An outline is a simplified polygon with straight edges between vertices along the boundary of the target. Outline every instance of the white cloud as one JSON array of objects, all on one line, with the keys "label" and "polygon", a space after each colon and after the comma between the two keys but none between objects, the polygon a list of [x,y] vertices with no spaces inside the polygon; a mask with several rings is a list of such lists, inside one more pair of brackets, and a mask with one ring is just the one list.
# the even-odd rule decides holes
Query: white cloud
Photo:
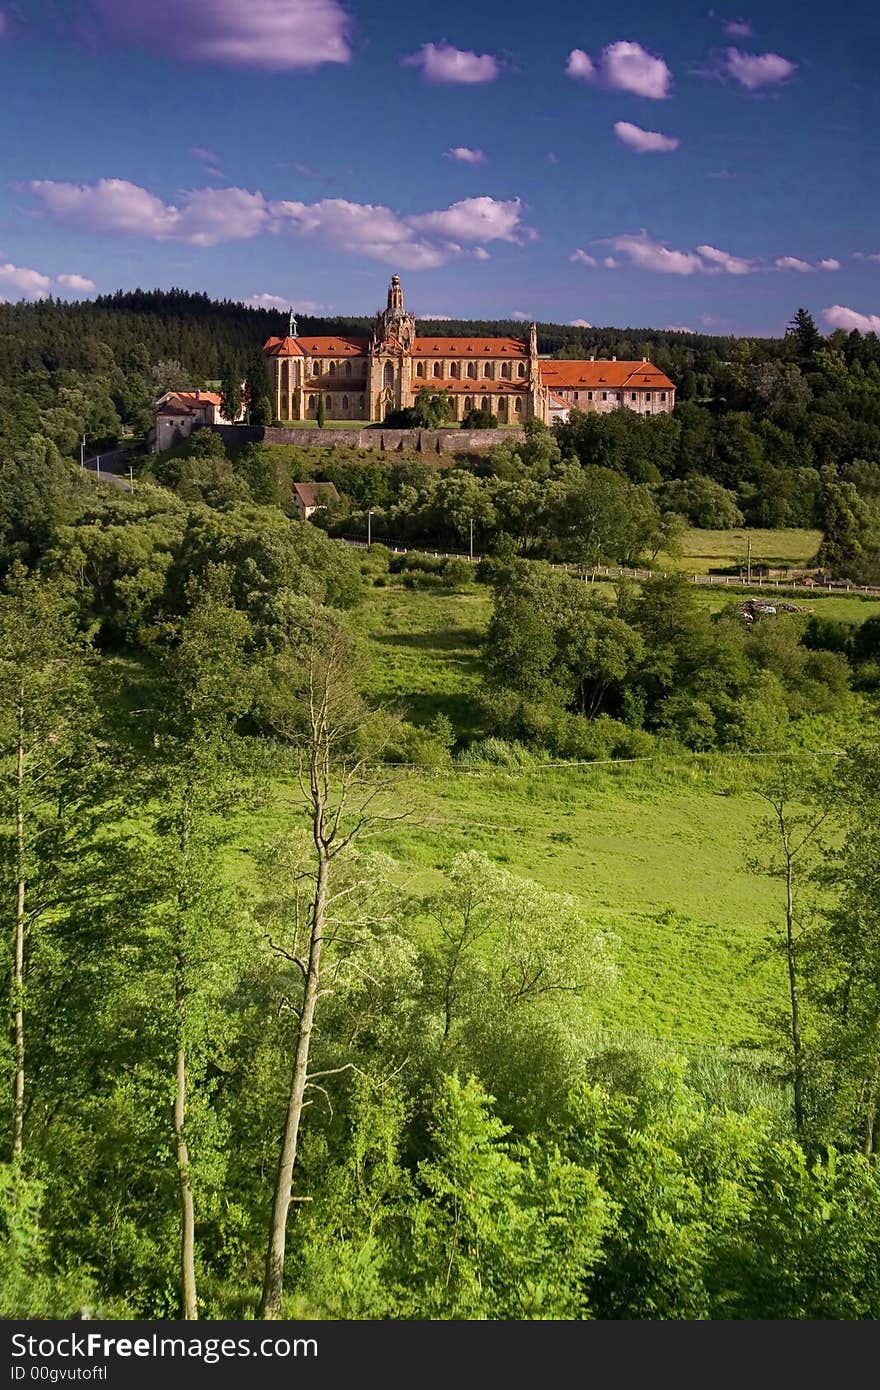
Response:
[{"label": "white cloud", "polygon": [[236,188],[195,190],[184,194],[182,208],[166,203],[142,187],[120,179],[100,179],[96,184],[86,185],[40,180],[31,182],[28,187],[49,215],[66,224],[94,231],[143,236],[155,240],[178,240],[205,247],[222,241],[251,238],[267,228],[269,220],[268,206],[262,194]]},{"label": "white cloud", "polygon": [[676,150],[680,144],[680,140],[675,137],[670,137],[658,132],[645,130],[629,122],[619,121],[614,124],[614,131],[620,141],[638,152],[670,152]]},{"label": "white cloud", "polygon": [[592,327],[592,324],[584,319],[580,318],[578,319],[571,320],[569,326],[588,329]]},{"label": "white cloud", "polygon": [[594,83],[607,89],[625,91],[653,99],[662,99],[668,96],[672,77],[670,69],[662,58],[651,54],[637,42],[619,41],[605,46],[597,63],[581,49],[575,49],[569,53],[565,71],[569,77]]},{"label": "white cloud", "polygon": [[501,63],[495,56],[488,54],[479,55],[472,51],[460,50],[444,41],[439,44],[427,43],[415,53],[401,59],[402,65],[421,68],[424,81],[441,84],[471,84],[488,82],[496,79],[501,73]]},{"label": "white cloud", "polygon": [[866,315],[840,305],[835,305],[822,311],[822,316],[831,328],[854,329],[866,333],[871,332],[880,333],[880,314]]},{"label": "white cloud", "polygon": [[248,0],[247,5],[238,0],[148,0],[90,0],[90,26],[80,25],[82,36],[96,42],[132,45],[171,57],[222,65],[277,71],[313,68],[324,63],[347,63],[352,59],[348,39],[350,20],[338,0]]},{"label": "white cloud", "polygon": [[663,331],[667,332],[692,334],[694,331],[691,327],[679,325],[666,325],[663,330]]},{"label": "white cloud", "polygon": [[596,69],[589,55],[581,49],[572,49],[568,56],[565,69],[566,75],[574,79],[593,80],[596,76]]},{"label": "white cloud", "polygon": [[670,249],[642,232],[638,234],[626,234],[611,239],[610,244],[614,249],[640,268],[659,273],[686,275],[707,271],[706,263],[695,252]]},{"label": "white cloud", "polygon": [[56,276],[56,282],[60,285],[75,292],[84,293],[94,292],[97,288],[96,284],[91,279],[75,273],[62,273]]},{"label": "white cloud", "polygon": [[5,289],[16,291],[15,298],[34,299],[46,299],[51,292],[52,282],[50,277],[33,269],[17,266],[8,262],[0,265],[0,297],[6,300]]},{"label": "white cloud", "polygon": [[751,24],[748,20],[738,19],[722,21],[722,28],[727,35],[734,38],[750,38],[754,36],[754,32]]},{"label": "white cloud", "polygon": [[452,315],[443,314],[421,313],[415,316],[420,320],[439,322],[452,321]]},{"label": "white cloud", "polygon": [[481,164],[486,162],[486,156],[483,150],[478,148],[474,149],[467,147],[453,147],[445,152],[445,157],[457,161],[473,165]]},{"label": "white cloud", "polygon": [[518,322],[532,322],[534,317],[530,314],[520,310],[515,310],[510,315],[511,319]]},{"label": "white cloud", "polygon": [[17,266],[9,262],[0,264],[0,302],[6,302],[10,299],[41,300],[47,298],[55,289],[59,288],[79,293],[87,293],[95,291],[97,287],[92,280],[76,273],[61,273],[53,277],[32,268]]},{"label": "white cloud", "polygon": [[855,252],[851,254],[854,260],[867,261],[875,263],[880,263],[880,252],[874,253],[867,253]]},{"label": "white cloud", "polygon": [[519,198],[505,201],[483,196],[466,199],[440,210],[404,216],[383,205],[360,204],[341,199],[325,199],[312,203],[288,200],[268,201],[262,193],[235,188],[193,190],[183,195],[179,206],[166,203],[145,189],[122,179],[103,179],[91,185],[36,180],[27,186],[47,214],[61,223],[93,231],[139,237],[157,241],[180,241],[199,246],[212,246],[226,241],[248,239],[265,232],[287,232],[318,239],[338,250],[398,264],[403,269],[435,268],[460,255],[487,261],[489,254],[482,245],[461,246],[498,240],[516,244],[531,233],[521,223],[522,206]]},{"label": "white cloud", "polygon": [[463,200],[452,205],[446,210],[411,216],[406,219],[410,226],[428,233],[458,240],[477,242],[496,240],[515,242],[523,231],[520,223],[522,204],[518,198],[505,201],[483,196]]},{"label": "white cloud", "polygon": [[624,234],[607,240],[609,245],[617,252],[639,268],[657,273],[682,275],[703,274],[719,274],[744,275],[766,268],[761,262],[734,255],[724,250],[705,244],[686,250],[671,248],[653,238],[644,230],[637,234]]},{"label": "white cloud", "polygon": [[835,271],[841,269],[839,260],[828,258],[813,263],[791,256],[785,256],[775,259],[774,264],[775,268],[783,271],[790,270],[802,273],[807,273],[817,271]]},{"label": "white cloud", "polygon": [[240,302],[249,307],[281,310],[286,313],[292,308],[295,314],[302,314],[306,315],[319,314],[326,311],[329,306],[312,301],[296,298],[287,298],[266,292],[249,296]]},{"label": "white cloud", "polygon": [[739,275],[750,273],[757,268],[755,262],[731,254],[708,245],[699,245],[697,249],[698,254],[713,266],[717,266],[723,271],[730,274]]},{"label": "white cloud", "polygon": [[604,266],[610,269],[618,268],[619,263],[613,256],[608,256],[603,259]]},{"label": "white cloud", "polygon": [[796,71],[797,65],[774,53],[768,53],[761,55],[745,53],[734,47],[726,49],[721,66],[721,73],[733,78],[749,90],[757,90],[763,87],[772,86],[785,81]]},{"label": "white cloud", "polygon": [[598,265],[597,259],[582,249],[577,248],[569,258],[572,263],[581,264],[588,267],[594,267]]}]

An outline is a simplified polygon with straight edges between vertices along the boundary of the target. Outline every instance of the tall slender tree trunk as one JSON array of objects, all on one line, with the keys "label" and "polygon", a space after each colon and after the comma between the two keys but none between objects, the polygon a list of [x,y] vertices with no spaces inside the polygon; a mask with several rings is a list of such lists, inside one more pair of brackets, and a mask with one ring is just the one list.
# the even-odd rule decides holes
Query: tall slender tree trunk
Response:
[{"label": "tall slender tree trunk", "polygon": [[24,688],[20,684],[17,713],[16,816],[16,864],[17,888],[12,993],[13,997],[14,1075],[13,1160],[19,1158],[23,1150],[25,1094],[24,966],[26,890],[24,806],[25,753],[24,746]]},{"label": "tall slender tree trunk", "polygon": [[804,1124],[804,1080],[802,1046],[799,1022],[799,997],[795,955],[794,922],[793,861],[786,835],[784,843],[786,854],[786,952],[789,982],[790,1004],[790,1016],[793,1068],[794,1104],[795,1123],[798,1136],[802,1136]]},{"label": "tall slender tree trunk", "polygon": [[318,868],[311,914],[309,951],[285,1124],[273,1203],[264,1277],[264,1285],[259,1312],[262,1319],[279,1319],[282,1315],[282,1308],[287,1219],[292,1198],[292,1185],[305,1092],[308,1079],[308,1065],[312,1031],[319,990],[321,957],[329,875],[329,860],[323,830],[323,807],[318,799],[315,806],[314,821]]},{"label": "tall slender tree trunk", "polygon": [[176,1083],[173,1118],[176,1147],[181,1218],[180,1236],[181,1286],[182,1315],[185,1320],[197,1320],[198,1308],[194,1261],[195,1250],[194,1205],[188,1144],[186,1134],[186,1094],[187,1072],[186,1033],[187,1011],[186,913],[187,903],[186,880],[189,849],[189,798],[185,793],[182,811],[180,846],[183,864],[181,885],[178,892],[177,946],[175,956],[175,1007],[177,1040],[176,1057]]}]

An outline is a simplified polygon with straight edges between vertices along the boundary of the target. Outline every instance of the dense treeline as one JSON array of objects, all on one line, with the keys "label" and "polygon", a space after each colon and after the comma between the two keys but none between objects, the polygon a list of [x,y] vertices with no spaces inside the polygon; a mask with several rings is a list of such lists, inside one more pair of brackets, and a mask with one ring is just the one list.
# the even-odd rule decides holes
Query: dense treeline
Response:
[{"label": "dense treeline", "polygon": [[[817,526],[827,536],[818,563],[864,581],[878,573],[880,482],[880,345],[875,334],[837,332],[824,339],[806,311],[798,310],[784,339],[749,340],[639,331],[542,326],[541,350],[562,355],[648,356],[678,384],[675,418],[637,419],[625,410],[608,417],[579,415],[555,430],[556,454],[530,440],[525,451],[498,445],[489,472],[499,482],[484,486],[474,520],[487,540],[502,530],[527,547],[523,516],[539,517],[544,503],[577,517],[579,496],[548,497],[556,463],[605,468],[624,476],[659,514],[680,515],[698,526]],[[144,435],[151,425],[152,400],[164,389],[221,381],[237,395],[239,381],[262,382],[259,346],[271,333],[285,331],[284,315],[181,291],[133,292],[75,304],[52,302],[0,306],[0,454],[25,447],[35,433],[50,439],[64,456],[76,457],[84,434],[91,447],[107,447],[125,434]],[[430,517],[434,500],[409,489],[352,483],[343,489],[353,511],[375,505],[391,514],[380,518],[389,538],[448,541],[459,528]],[[303,330],[366,331],[367,320],[302,320]],[[444,331],[516,332],[514,323],[445,324]],[[658,532],[653,518],[642,552],[650,553]]]}]

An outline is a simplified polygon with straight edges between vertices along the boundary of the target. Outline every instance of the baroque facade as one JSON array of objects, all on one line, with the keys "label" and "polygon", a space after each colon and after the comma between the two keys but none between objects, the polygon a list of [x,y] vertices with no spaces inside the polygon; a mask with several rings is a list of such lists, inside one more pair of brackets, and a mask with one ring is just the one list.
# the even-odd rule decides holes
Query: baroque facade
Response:
[{"label": "baroque facade", "polygon": [[521,424],[533,418],[548,423],[565,418],[572,407],[588,412],[605,412],[624,407],[645,414],[672,412],[676,388],[666,376],[644,358],[641,362],[593,359],[581,361],[543,358],[538,355],[536,325],[532,325],[527,339],[510,338],[417,336],[415,317],[406,311],[399,276],[392,276],[385,310],[378,313],[370,337],[297,335],[291,316],[291,331],[285,338],[270,337],[263,349],[271,384],[274,415],[279,420],[316,420],[321,396],[326,420],[382,421],[390,411],[412,406],[420,390],[448,393],[453,402],[454,418],[459,421],[472,409],[490,410],[502,424]]}]

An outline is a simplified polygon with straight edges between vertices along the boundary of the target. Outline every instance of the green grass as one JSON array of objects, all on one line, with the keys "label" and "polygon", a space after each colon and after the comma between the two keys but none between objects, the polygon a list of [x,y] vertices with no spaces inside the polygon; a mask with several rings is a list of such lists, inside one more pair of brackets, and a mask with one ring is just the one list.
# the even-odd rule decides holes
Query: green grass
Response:
[{"label": "green grass", "polygon": [[822,535],[819,531],[798,529],[776,530],[768,529],[702,530],[691,528],[683,536],[683,553],[681,557],[661,556],[659,563],[667,567],[695,573],[707,573],[741,565],[746,568],[749,537],[752,544],[752,564],[772,568],[805,568],[814,557],[821,543]]},{"label": "green grass", "polygon": [[586,919],[614,933],[619,971],[618,985],[597,1003],[598,1020],[608,1027],[646,1032],[661,1038],[710,1044],[760,1044],[768,1042],[767,1011],[783,1002],[784,980],[779,959],[763,951],[768,924],[780,925],[782,908],[778,883],[749,869],[747,860],[755,851],[763,805],[719,760],[688,759],[678,763],[584,767],[483,775],[439,774],[410,777],[405,793],[413,807],[414,823],[398,825],[379,841],[403,865],[410,887],[426,888],[439,880],[439,870],[460,850],[479,849],[514,872],[578,898]]},{"label": "green grass", "polygon": [[[496,771],[401,774],[400,800],[410,803],[414,816],[381,837],[381,846],[396,857],[407,885],[423,889],[439,881],[440,871],[459,850],[477,848],[516,872],[579,898],[587,919],[615,932],[620,973],[618,986],[598,1003],[598,1019],[607,1027],[685,1043],[760,1046],[770,1042],[769,1015],[786,1003],[780,959],[765,952],[767,930],[780,928],[782,906],[778,883],[749,865],[762,851],[764,806],[751,787],[758,761],[727,755],[662,755],[643,763]],[[461,593],[388,587],[371,589],[360,615],[373,658],[368,693],[397,705],[420,724],[443,712],[465,734],[479,733],[480,641],[491,610],[491,593],[480,587]],[[866,734],[864,708],[855,701],[851,713],[800,721],[793,742],[799,749],[828,750]],[[858,622],[880,607],[849,597],[816,598],[814,609]],[[706,589],[705,603],[720,607],[726,596]]]},{"label": "green grass", "polygon": [[391,586],[371,589],[358,617],[370,641],[373,662],[367,692],[379,701],[397,706],[413,723],[428,724],[438,714],[445,715],[464,736],[472,736],[479,731],[477,697],[480,686],[480,647],[491,610],[491,593],[482,585],[465,592],[420,591]]}]

